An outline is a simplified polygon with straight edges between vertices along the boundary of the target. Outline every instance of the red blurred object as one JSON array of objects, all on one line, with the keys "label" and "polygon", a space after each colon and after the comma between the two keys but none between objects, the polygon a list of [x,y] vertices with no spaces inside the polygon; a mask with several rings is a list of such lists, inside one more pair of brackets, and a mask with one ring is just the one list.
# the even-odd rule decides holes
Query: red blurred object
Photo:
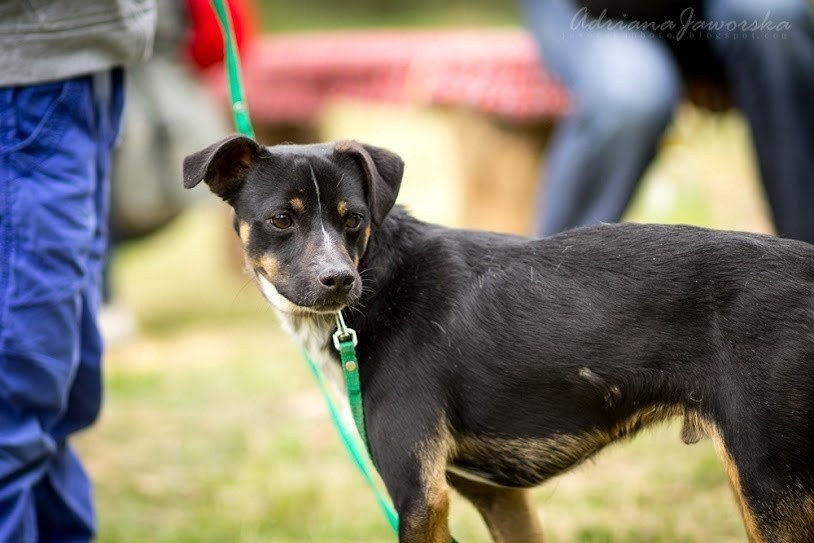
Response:
[{"label": "red blurred object", "polygon": [[[219,23],[215,12],[210,0],[185,0],[189,22],[189,28],[187,38],[184,45],[187,55],[196,67],[202,70],[222,62],[224,58],[224,43]],[[243,55],[246,44],[257,35],[256,12],[253,2],[246,0],[227,0],[227,4],[231,13],[232,24],[239,52]]]},{"label": "red blurred object", "polygon": [[[312,33],[270,36],[258,39],[244,59],[243,73],[250,113],[259,122],[305,122],[314,120],[327,102],[340,98],[467,107],[497,117],[520,122],[559,117],[568,109],[568,93],[541,66],[537,49],[530,35],[519,29],[501,30],[476,29],[472,30],[364,31]],[[209,72],[209,81],[218,96],[227,99],[223,70],[214,70]]]}]

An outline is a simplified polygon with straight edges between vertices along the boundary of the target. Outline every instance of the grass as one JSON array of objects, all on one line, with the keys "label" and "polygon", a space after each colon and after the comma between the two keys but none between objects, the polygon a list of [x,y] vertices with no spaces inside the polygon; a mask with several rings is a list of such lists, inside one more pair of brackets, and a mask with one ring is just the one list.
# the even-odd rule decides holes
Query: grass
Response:
[{"label": "grass", "polygon": [[262,30],[267,32],[325,30],[339,30],[355,28],[372,28],[435,27],[439,26],[454,27],[470,27],[518,25],[522,20],[518,3],[505,0],[474,1],[470,0],[449,0],[445,2],[392,0],[380,1],[353,0],[340,3],[323,0],[302,0],[295,2],[284,0],[265,0],[257,3]]},{"label": "grass", "polygon": [[[150,542],[390,542],[395,540],[366,488],[342,449],[298,350],[285,338],[255,289],[229,262],[227,247],[233,236],[225,209],[214,204],[194,209],[157,236],[124,249],[114,265],[122,299],[137,313],[141,334],[109,349],[106,364],[107,399],[101,422],[75,441],[96,484],[101,543]],[[646,432],[628,444],[613,446],[595,459],[535,491],[534,497],[550,542],[730,542],[746,540],[722,467],[708,440],[689,447],[680,442],[678,424]],[[723,125],[693,127],[691,118],[676,128],[675,139],[651,172],[631,215],[635,218],[761,229],[767,225],[753,199],[730,217],[703,192],[703,176],[721,184],[728,203],[743,191],[733,185],[740,171],[751,168],[742,125],[726,119]],[[488,537],[474,509],[454,495],[451,526],[460,543],[486,542]],[[726,156],[726,168],[721,168],[719,157]]]}]

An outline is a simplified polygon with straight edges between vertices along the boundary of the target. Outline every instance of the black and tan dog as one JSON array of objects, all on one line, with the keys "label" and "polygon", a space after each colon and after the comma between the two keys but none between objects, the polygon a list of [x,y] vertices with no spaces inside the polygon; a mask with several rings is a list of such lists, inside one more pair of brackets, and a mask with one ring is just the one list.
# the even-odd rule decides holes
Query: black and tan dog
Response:
[{"label": "black and tan dog", "polygon": [[330,343],[337,309],[361,338],[358,348],[367,429],[373,458],[400,515],[400,542],[449,542],[447,519],[450,485],[477,505],[497,542],[542,542],[542,533],[525,490],[582,462],[613,441],[633,435],[643,427],[677,415],[684,418],[683,440],[690,443],[710,435],[719,446],[751,541],[814,542],[814,246],[758,235],[669,226],[611,225],[579,229],[541,240],[439,227],[416,220],[394,204],[404,170],[400,157],[383,149],[354,142],[263,148],[245,137],[233,136],[186,158],[183,183],[190,188],[203,181],[234,208],[235,222],[252,275],[288,330],[314,356],[339,365]]}]

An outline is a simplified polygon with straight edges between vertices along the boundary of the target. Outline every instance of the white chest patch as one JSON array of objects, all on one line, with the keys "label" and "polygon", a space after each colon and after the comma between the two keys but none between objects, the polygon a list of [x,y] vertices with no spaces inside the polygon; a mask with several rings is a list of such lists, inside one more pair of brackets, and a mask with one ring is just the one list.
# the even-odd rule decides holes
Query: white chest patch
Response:
[{"label": "white chest patch", "polygon": [[262,293],[270,304],[274,308],[283,329],[314,361],[332,384],[343,400],[347,399],[344,387],[344,378],[340,366],[332,356],[333,343],[331,337],[334,331],[334,319],[332,315],[320,315],[296,314],[301,309],[278,292],[274,285],[262,276],[258,276],[258,282]]}]

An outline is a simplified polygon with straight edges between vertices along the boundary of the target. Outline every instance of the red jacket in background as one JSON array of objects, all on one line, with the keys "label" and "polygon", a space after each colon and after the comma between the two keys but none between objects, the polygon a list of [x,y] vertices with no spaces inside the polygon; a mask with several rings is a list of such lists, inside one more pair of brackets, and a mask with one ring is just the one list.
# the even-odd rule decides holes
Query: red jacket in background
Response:
[{"label": "red jacket in background", "polygon": [[[224,60],[224,45],[220,27],[216,14],[210,0],[185,0],[189,24],[189,29],[185,45],[186,54],[198,69],[203,70]],[[248,44],[257,33],[257,22],[256,11],[251,0],[227,0],[226,3],[230,9],[233,28],[239,51],[243,51],[244,45]]]}]

